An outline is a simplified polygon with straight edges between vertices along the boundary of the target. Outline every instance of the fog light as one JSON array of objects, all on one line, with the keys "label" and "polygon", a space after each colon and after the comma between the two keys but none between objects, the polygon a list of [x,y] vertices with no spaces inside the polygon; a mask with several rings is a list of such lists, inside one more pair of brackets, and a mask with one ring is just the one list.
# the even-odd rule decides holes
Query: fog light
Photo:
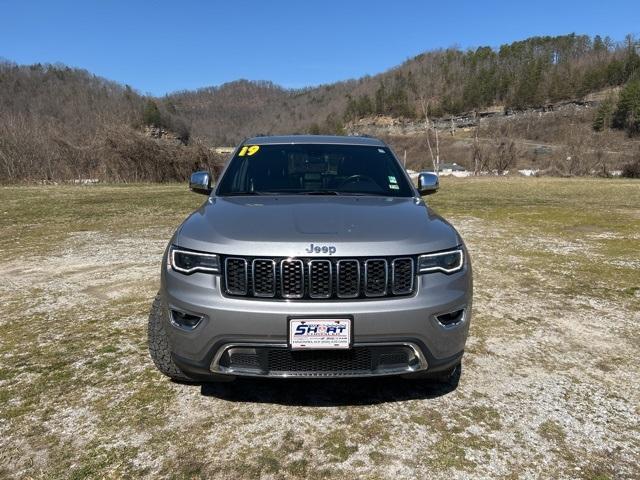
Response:
[{"label": "fog light", "polygon": [[455,325],[463,321],[464,313],[464,309],[463,309],[452,312],[436,316],[439,323],[444,326],[450,326]]},{"label": "fog light", "polygon": [[171,323],[181,328],[192,330],[200,323],[204,316],[193,315],[188,313],[175,310],[171,310]]}]

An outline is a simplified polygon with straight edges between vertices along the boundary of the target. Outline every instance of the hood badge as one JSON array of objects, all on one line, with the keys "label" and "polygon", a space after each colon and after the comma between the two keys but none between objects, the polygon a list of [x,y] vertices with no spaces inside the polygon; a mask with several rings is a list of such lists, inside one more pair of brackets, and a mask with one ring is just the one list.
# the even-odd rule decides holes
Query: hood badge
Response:
[{"label": "hood badge", "polygon": [[322,253],[331,255],[335,253],[336,253],[336,247],[332,245],[316,245],[312,243],[304,250],[309,254],[314,253]]}]

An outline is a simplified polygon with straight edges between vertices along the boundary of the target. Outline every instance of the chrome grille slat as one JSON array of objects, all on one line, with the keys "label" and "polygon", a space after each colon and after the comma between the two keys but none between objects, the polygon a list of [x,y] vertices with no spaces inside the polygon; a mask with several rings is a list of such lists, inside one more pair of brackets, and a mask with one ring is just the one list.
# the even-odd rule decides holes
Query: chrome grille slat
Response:
[{"label": "chrome grille slat", "polygon": [[416,285],[415,257],[407,257],[359,258],[298,258],[228,257],[224,258],[223,284],[225,293],[229,295],[261,298],[323,300],[378,298],[410,295],[414,292]]}]

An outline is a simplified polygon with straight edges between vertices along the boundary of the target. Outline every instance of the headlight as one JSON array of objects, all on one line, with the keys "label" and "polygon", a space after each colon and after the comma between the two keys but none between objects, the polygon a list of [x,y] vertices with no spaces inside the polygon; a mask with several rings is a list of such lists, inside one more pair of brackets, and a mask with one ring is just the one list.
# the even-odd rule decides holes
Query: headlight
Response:
[{"label": "headlight", "polygon": [[173,270],[185,274],[189,274],[197,272],[219,273],[220,268],[218,255],[181,249],[172,246],[169,253],[169,261]]},{"label": "headlight", "polygon": [[464,254],[462,249],[456,249],[451,251],[422,255],[418,258],[418,273],[426,273],[439,271],[446,273],[453,273],[462,269],[464,264]]}]

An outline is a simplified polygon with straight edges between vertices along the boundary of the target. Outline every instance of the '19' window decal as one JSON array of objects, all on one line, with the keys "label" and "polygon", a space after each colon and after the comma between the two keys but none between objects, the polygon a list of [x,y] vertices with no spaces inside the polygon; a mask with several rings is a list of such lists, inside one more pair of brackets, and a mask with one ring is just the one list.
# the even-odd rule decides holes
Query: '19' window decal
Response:
[{"label": "'19' window decal", "polygon": [[238,156],[242,157],[243,156],[251,156],[258,152],[260,148],[261,147],[257,145],[254,145],[250,146],[243,146],[240,151],[239,150]]}]

